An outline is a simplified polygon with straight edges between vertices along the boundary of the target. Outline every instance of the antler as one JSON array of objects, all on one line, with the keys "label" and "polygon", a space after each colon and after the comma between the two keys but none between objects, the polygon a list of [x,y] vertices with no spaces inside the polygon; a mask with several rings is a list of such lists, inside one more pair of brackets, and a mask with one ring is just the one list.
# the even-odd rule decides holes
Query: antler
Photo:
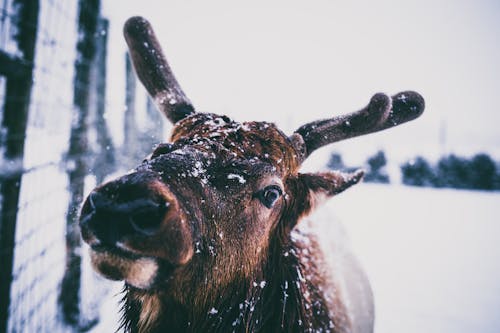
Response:
[{"label": "antler", "polygon": [[141,17],[132,17],[125,22],[124,31],[124,35],[127,42],[132,60],[138,76],[141,81],[149,93],[154,99],[159,110],[164,113],[167,118],[174,123],[196,112],[191,103],[182,90],[174,76],[162,51],[159,43],[149,22],[145,19]]},{"label": "antler", "polygon": [[[375,94],[371,99],[369,104],[362,110],[352,113],[329,119],[312,122],[302,126],[296,130],[294,134],[291,138],[301,156],[302,161],[306,159],[313,151],[325,145],[358,136],[383,130],[412,120],[420,116],[424,112],[425,104],[423,97],[417,93],[412,91],[406,91],[397,94],[391,97],[382,93]],[[303,139],[298,141],[297,134]]]}]

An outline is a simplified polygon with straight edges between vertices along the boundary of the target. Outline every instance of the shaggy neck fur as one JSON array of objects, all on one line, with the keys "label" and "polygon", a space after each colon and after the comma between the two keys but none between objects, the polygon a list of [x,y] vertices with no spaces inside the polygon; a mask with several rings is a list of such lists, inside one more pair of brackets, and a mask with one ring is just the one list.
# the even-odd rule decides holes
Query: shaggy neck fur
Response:
[{"label": "shaggy neck fur", "polygon": [[147,292],[126,288],[123,303],[123,327],[128,332],[307,332],[348,332],[349,323],[345,314],[345,309],[333,292],[329,290],[319,270],[321,259],[312,254],[318,253],[316,241],[293,231],[292,236],[285,245],[278,241],[273,244],[282,244],[269,249],[268,259],[259,272],[250,280],[235,282],[225,290],[224,294],[217,297],[210,306],[199,306],[200,302],[195,301],[189,307],[177,303],[157,292]]}]

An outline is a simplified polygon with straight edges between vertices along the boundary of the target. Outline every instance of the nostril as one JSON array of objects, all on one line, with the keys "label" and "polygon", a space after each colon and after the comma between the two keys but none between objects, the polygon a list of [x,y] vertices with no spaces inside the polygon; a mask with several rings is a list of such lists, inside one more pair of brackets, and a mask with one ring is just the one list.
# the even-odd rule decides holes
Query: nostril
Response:
[{"label": "nostril", "polygon": [[80,216],[80,226],[82,231],[82,235],[88,234],[90,240],[90,235],[94,236],[100,241],[104,243],[113,244],[117,241],[131,235],[136,235],[151,236],[158,232],[171,204],[172,203],[161,197],[143,197],[132,199],[116,197],[98,191],[94,191],[89,194]]},{"label": "nostril", "polygon": [[96,191],[94,191],[89,194],[88,199],[89,204],[92,211],[94,211],[99,210],[104,208],[108,205],[110,204],[110,200],[108,199],[102,194]]},{"label": "nostril", "polygon": [[145,235],[152,235],[157,232],[160,227],[165,215],[167,212],[170,205],[170,202],[159,203],[153,202],[148,200],[134,210],[130,215],[128,219],[130,224],[135,231]]},{"label": "nostril", "polygon": [[98,192],[92,191],[89,195],[84,205],[83,206],[80,216],[80,225],[83,226],[87,226],[89,223],[94,217],[97,212],[99,206],[103,204],[101,202],[102,200],[102,194],[101,196]]},{"label": "nostril", "polygon": [[91,192],[88,198],[92,213],[93,212],[96,210],[96,206],[95,201],[98,195],[96,192]]}]

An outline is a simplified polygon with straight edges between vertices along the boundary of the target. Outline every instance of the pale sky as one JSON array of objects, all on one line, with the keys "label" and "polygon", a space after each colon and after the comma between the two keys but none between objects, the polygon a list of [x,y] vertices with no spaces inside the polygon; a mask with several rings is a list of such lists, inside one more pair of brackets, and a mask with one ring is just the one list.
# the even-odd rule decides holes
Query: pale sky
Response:
[{"label": "pale sky", "polygon": [[[123,55],[125,48],[121,30],[124,22],[129,16],[142,15],[151,21],[177,79],[198,110],[225,114],[237,120],[263,120],[275,122],[289,134],[306,122],[357,110],[365,106],[373,94],[380,91],[394,94],[403,90],[416,90],[426,98],[426,111],[421,118],[411,123],[377,134],[350,140],[323,148],[323,155],[337,149],[356,162],[363,160],[380,148],[384,148],[389,158],[400,160],[420,154],[433,158],[444,151],[467,155],[486,150],[500,160],[500,107],[497,101],[500,97],[500,1],[367,1],[363,4],[352,1],[318,0],[312,1],[270,1],[258,0],[243,2],[227,0],[197,1],[193,0],[157,1],[149,0],[109,1],[103,3],[104,15],[111,19],[109,54],[108,97],[110,105],[110,119],[119,119],[123,112]],[[446,145],[440,145],[440,131],[445,133]]]}]

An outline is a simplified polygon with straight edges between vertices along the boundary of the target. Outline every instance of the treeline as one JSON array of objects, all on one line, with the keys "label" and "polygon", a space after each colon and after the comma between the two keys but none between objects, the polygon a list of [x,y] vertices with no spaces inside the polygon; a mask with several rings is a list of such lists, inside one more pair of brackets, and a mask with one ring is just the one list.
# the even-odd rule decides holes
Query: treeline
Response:
[{"label": "treeline", "polygon": [[[463,157],[452,154],[447,156],[442,157],[435,163],[431,163],[421,156],[415,158],[400,165],[403,185],[443,188],[472,189],[487,190],[500,190],[500,166],[487,154],[481,153],[469,158]],[[386,170],[387,160],[384,151],[379,151],[372,156],[368,158],[364,165],[356,167],[351,167],[345,165],[340,154],[335,152],[331,154],[330,158],[327,165],[330,169],[348,172],[361,168],[366,169],[365,182],[380,183],[390,183],[390,178]]]},{"label": "treeline", "polygon": [[377,153],[367,159],[365,165],[357,167],[350,167],[345,165],[342,158],[340,154],[335,152],[331,154],[330,158],[327,164],[327,167],[333,170],[337,170],[347,172],[352,172],[360,168],[364,168],[365,172],[364,182],[383,183],[390,183],[390,178],[388,174],[386,169],[387,161],[384,151],[378,151]]},{"label": "treeline", "polygon": [[473,189],[488,190],[500,190],[500,169],[495,161],[489,155],[481,153],[476,155],[471,158],[460,157],[452,154],[441,158],[436,164],[431,164],[424,158],[420,156],[405,163],[401,167],[403,184],[417,186],[423,186],[443,188]]}]

